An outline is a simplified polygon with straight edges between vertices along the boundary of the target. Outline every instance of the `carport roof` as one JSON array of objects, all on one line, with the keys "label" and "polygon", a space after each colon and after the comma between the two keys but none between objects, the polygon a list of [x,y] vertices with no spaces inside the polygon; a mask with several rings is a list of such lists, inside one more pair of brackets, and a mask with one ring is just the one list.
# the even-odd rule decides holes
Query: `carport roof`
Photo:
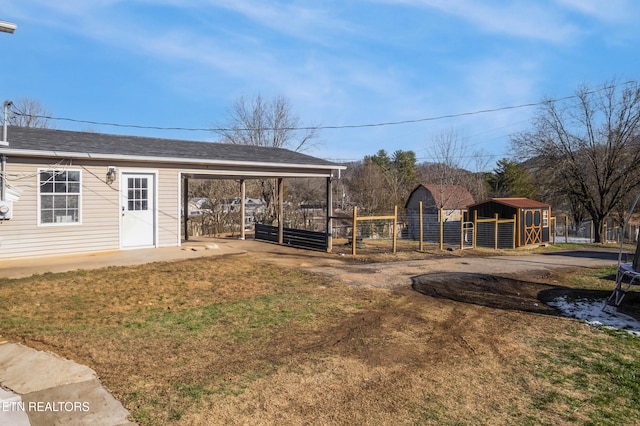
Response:
[{"label": "carport roof", "polygon": [[209,163],[234,164],[265,164],[281,166],[311,167],[321,169],[344,169],[344,167],[329,161],[286,149],[278,148],[166,139],[49,129],[8,126],[7,146],[0,146],[0,154],[34,157],[60,157],[125,160],[139,161],[175,162],[196,164]]}]

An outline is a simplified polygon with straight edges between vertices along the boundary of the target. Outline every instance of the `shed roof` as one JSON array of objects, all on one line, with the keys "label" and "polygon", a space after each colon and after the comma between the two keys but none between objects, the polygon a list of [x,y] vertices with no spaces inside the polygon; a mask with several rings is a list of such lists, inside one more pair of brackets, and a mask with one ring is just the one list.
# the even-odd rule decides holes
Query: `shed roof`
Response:
[{"label": "shed roof", "polygon": [[420,183],[412,192],[409,197],[410,200],[415,191],[416,191],[422,187],[426,189],[431,195],[433,197],[437,207],[449,210],[465,209],[470,204],[474,203],[473,197],[469,191],[463,187],[458,185],[421,184]]},{"label": "shed roof", "polygon": [[468,207],[472,207],[490,202],[494,202],[515,208],[547,208],[551,206],[548,204],[526,198],[491,198],[493,199],[486,200],[482,202],[471,205]]},{"label": "shed roof", "polygon": [[278,148],[166,139],[49,129],[8,126],[8,146],[0,146],[0,152],[9,155],[20,155],[36,157],[74,157],[139,161],[174,162],[200,164],[204,163],[274,165],[283,166],[308,167],[327,169],[344,169],[344,167],[329,161],[286,149]]}]

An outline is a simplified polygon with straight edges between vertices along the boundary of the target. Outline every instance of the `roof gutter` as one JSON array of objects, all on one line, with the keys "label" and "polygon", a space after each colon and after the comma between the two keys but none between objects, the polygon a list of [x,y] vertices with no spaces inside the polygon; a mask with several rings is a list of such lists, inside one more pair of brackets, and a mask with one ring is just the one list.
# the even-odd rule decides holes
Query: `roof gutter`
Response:
[{"label": "roof gutter", "polygon": [[194,158],[172,158],[153,156],[134,156],[115,154],[100,154],[69,152],[15,149],[3,149],[1,153],[8,155],[26,157],[64,158],[77,159],[106,160],[136,161],[141,162],[191,164],[206,165],[234,166],[247,165],[271,168],[287,168],[310,169],[335,170],[345,170],[347,166],[324,164],[307,164],[285,163],[253,162],[249,162],[225,160],[206,160]]}]

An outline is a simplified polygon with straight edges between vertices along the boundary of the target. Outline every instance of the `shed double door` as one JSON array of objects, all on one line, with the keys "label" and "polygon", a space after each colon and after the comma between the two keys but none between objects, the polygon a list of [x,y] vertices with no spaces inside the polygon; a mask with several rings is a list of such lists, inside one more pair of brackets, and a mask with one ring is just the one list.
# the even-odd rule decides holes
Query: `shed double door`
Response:
[{"label": "shed double door", "polygon": [[524,245],[539,244],[542,242],[542,211],[533,209],[527,209],[523,211],[524,220],[523,233],[523,241]]}]

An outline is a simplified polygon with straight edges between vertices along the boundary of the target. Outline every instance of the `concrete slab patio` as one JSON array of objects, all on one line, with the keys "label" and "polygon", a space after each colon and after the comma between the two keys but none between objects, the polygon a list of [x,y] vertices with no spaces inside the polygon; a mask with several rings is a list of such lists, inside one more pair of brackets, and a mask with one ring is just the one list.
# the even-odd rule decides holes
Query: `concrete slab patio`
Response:
[{"label": "concrete slab patio", "polygon": [[20,278],[37,274],[67,272],[82,269],[95,269],[113,266],[130,266],[156,262],[188,259],[206,256],[224,255],[245,253],[246,250],[227,243],[234,241],[216,241],[209,239],[207,240],[196,240],[185,243],[180,247],[164,247],[147,249],[110,251],[80,254],[9,260],[0,260],[0,278]]}]

